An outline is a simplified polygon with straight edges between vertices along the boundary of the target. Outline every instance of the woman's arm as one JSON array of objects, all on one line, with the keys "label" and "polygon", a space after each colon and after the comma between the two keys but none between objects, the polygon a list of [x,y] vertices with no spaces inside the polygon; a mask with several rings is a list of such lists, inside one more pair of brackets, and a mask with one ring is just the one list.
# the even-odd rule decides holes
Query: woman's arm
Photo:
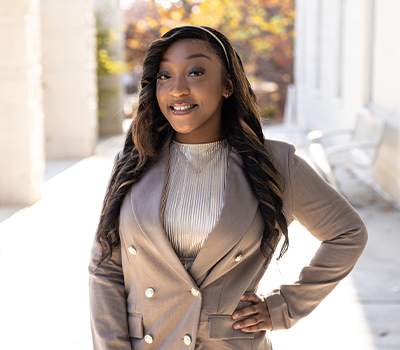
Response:
[{"label": "woman's arm", "polygon": [[89,267],[89,293],[90,303],[91,325],[94,350],[131,350],[131,345],[129,339],[126,303],[126,297],[121,262],[121,256],[120,247],[114,249],[112,257],[109,261],[105,261],[97,269],[97,264],[101,255],[101,248],[99,243],[95,240],[93,245],[91,259]]},{"label": "woman's arm", "polygon": [[[129,339],[126,302],[126,295],[125,291],[121,257],[121,251],[120,247],[114,248],[111,258],[102,262],[98,268],[98,263],[101,257],[101,245],[95,238],[92,249],[89,267],[89,291],[90,305],[91,325],[94,350],[131,350],[131,345]],[[120,153],[115,158],[115,162],[119,159]]]},{"label": "woman's arm", "polygon": [[266,303],[271,317],[273,330],[290,328],[299,320],[313,311],[316,307],[352,269],[363,251],[367,241],[367,230],[359,215],[342,196],[322,179],[305,161],[294,154],[295,148],[290,145],[289,158],[289,183],[285,184],[291,192],[293,218],[297,220],[313,235],[322,242],[310,264],[302,269],[299,279],[292,285],[283,285],[266,297]]}]

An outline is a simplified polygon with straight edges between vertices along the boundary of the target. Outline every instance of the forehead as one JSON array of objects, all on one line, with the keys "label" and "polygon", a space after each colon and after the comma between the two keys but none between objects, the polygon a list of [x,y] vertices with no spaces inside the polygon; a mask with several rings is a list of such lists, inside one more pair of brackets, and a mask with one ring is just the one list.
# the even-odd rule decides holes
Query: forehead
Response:
[{"label": "forehead", "polygon": [[171,44],[165,52],[162,58],[162,62],[176,62],[185,61],[196,58],[201,57],[211,62],[218,64],[220,63],[218,57],[211,48],[209,44],[203,40],[189,39],[183,39],[175,42]]}]

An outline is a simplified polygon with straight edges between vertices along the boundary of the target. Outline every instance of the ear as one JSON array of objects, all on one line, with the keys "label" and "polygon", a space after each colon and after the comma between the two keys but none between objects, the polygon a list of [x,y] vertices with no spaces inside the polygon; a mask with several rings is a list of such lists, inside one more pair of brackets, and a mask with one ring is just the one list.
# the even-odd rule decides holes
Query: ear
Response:
[{"label": "ear", "polygon": [[232,95],[232,94],[234,90],[233,88],[233,84],[229,73],[224,77],[223,84],[224,86],[223,95],[226,99],[227,98]]}]

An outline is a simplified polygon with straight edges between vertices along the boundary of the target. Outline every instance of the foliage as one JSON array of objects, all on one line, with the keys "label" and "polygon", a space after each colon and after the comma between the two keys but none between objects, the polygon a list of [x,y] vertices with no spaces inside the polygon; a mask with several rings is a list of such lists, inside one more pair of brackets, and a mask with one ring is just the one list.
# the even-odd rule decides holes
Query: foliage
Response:
[{"label": "foliage", "polygon": [[110,53],[115,49],[115,45],[118,45],[119,36],[122,32],[119,28],[107,27],[101,22],[101,13],[96,14],[97,36],[97,64],[98,86],[98,95],[99,99],[98,108],[98,116],[101,118],[107,117],[109,113],[107,107],[112,99],[121,93],[119,88],[115,87],[115,83],[110,85],[110,79],[114,75],[119,75],[127,71],[127,66],[125,62],[119,61],[117,57]]},{"label": "foliage", "polygon": [[286,93],[287,85],[293,81],[293,49],[295,9],[293,0],[164,0],[146,1],[142,0],[135,0],[132,8],[126,11],[126,19],[127,27],[126,34],[127,62],[132,70],[141,64],[146,50],[150,42],[175,26],[186,24],[203,25],[213,27],[226,35],[240,54],[248,77],[251,82],[262,81],[275,81],[277,89],[273,91],[255,89],[261,106],[261,110],[268,110],[268,116],[278,116],[282,114]]},{"label": "foliage", "polygon": [[116,74],[120,74],[126,71],[127,66],[126,66],[125,62],[118,61],[117,57],[110,54],[110,46],[116,43],[120,34],[119,30],[115,28],[106,28],[102,25],[99,14],[97,17],[97,64],[97,75]]}]

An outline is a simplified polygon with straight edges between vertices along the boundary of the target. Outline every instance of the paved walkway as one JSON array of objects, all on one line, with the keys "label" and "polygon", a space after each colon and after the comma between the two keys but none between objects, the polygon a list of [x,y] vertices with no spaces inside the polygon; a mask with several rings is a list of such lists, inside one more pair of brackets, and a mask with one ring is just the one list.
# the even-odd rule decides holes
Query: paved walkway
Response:
[{"label": "paved walkway", "polygon": [[[95,156],[79,160],[71,161],[47,162],[47,180],[44,186],[42,199],[30,207],[0,207],[0,350],[38,349],[43,350],[88,350],[92,349],[89,323],[87,281],[87,271],[90,249],[114,156],[121,147],[124,137],[118,136],[100,141]],[[275,350],[305,349],[310,350],[385,350],[400,349],[400,236],[397,229],[400,224],[400,213],[392,207],[356,178],[342,171],[339,176],[345,195],[355,205],[367,224],[370,235],[369,243],[364,254],[354,270],[313,313],[290,330],[271,332]],[[288,253],[277,265],[272,263],[260,287],[260,291],[264,292],[295,280],[301,267],[310,260],[319,243],[297,223],[290,226],[291,245]],[[265,129],[269,137],[287,140],[297,145],[299,155],[304,155],[302,148],[302,134],[294,130],[278,126]]]}]

